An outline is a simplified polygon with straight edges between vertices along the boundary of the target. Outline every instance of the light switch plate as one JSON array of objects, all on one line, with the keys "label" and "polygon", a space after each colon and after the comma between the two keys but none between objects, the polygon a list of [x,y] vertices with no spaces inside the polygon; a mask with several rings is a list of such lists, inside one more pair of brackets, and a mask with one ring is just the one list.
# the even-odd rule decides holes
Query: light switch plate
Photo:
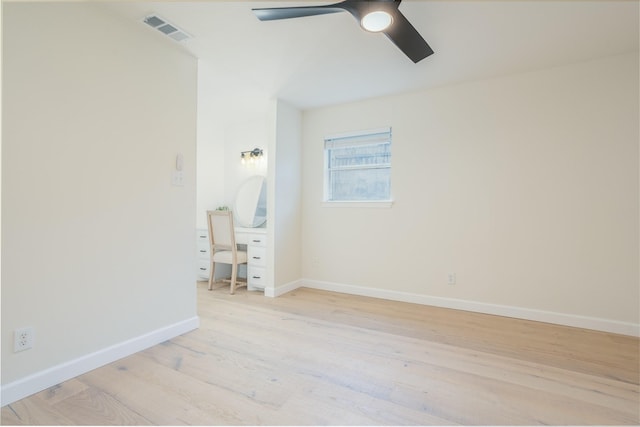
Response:
[{"label": "light switch plate", "polygon": [[177,186],[184,186],[184,172],[180,171],[174,171],[172,174],[172,185]]}]

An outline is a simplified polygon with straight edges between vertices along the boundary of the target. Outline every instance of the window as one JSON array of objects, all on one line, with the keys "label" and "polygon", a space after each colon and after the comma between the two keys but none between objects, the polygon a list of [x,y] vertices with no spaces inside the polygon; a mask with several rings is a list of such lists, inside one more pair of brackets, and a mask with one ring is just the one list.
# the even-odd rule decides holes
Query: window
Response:
[{"label": "window", "polygon": [[391,128],[380,129],[325,138],[325,201],[332,202],[347,202],[354,201],[377,202],[381,201],[389,202],[391,198],[390,178],[391,168]]}]

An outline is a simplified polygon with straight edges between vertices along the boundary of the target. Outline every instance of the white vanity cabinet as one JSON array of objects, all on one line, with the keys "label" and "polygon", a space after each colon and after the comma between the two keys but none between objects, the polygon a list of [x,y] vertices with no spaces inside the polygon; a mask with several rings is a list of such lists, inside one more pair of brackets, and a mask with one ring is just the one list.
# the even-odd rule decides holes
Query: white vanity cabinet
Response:
[{"label": "white vanity cabinet", "polygon": [[266,235],[253,234],[249,236],[249,241],[247,245],[248,258],[247,269],[247,277],[249,289],[255,288],[264,290],[266,283],[266,269],[267,265],[266,246]]},{"label": "white vanity cabinet", "polygon": [[[236,227],[235,232],[237,245],[246,245],[248,260],[246,268],[247,286],[248,290],[264,290],[266,283],[267,255],[266,240],[266,228],[248,228]],[[197,280],[202,281],[208,281],[210,272],[210,262],[208,229],[197,229]],[[239,276],[244,277],[244,269],[242,265],[239,271]],[[241,246],[240,250],[246,249]]]},{"label": "white vanity cabinet", "polygon": [[266,228],[236,228],[235,232],[236,236],[236,243],[246,245],[248,258],[247,267],[247,284],[248,290],[264,290],[266,283],[267,257],[266,236]]},{"label": "white vanity cabinet", "polygon": [[197,243],[197,280],[209,280],[210,265],[209,242],[207,229],[197,229],[197,235],[196,239]]}]

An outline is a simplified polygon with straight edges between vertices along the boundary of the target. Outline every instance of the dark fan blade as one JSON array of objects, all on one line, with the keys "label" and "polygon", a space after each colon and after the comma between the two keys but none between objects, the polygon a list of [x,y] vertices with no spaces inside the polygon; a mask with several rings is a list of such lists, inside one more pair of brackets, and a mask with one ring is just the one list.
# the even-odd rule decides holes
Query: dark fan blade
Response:
[{"label": "dark fan blade", "polygon": [[255,15],[262,21],[276,20],[294,18],[309,16],[321,15],[335,13],[344,11],[344,9],[335,5],[327,5],[323,6],[306,6],[294,7],[272,8],[262,8],[252,9]]},{"label": "dark fan blade", "polygon": [[382,32],[401,50],[415,63],[434,53],[434,52],[424,39],[401,12],[397,9],[391,11],[393,19],[392,25],[387,29]]},{"label": "dark fan blade", "polygon": [[256,16],[263,21],[285,19],[328,14],[347,11],[359,22],[368,13],[375,10],[384,10],[392,15],[393,22],[389,28],[383,31],[386,36],[415,63],[434,53],[427,43],[402,13],[398,9],[401,0],[344,0],[338,3],[319,6],[307,6],[272,8],[264,8],[252,9]]}]

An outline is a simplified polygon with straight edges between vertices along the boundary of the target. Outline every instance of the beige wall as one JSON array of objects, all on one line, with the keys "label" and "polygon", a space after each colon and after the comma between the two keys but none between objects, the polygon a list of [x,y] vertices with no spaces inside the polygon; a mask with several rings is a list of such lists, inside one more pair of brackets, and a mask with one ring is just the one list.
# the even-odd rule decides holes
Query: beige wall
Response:
[{"label": "beige wall", "polygon": [[[567,66],[308,111],[304,113],[302,170],[303,184],[303,277],[309,282],[329,282],[347,288],[369,289],[499,305],[608,320],[639,325],[638,218],[638,57],[636,53]],[[392,192],[395,203],[388,209],[322,207],[323,173],[323,139],[325,135],[392,125]],[[456,272],[457,284],[447,285],[448,272]]]},{"label": "beige wall", "polygon": [[[223,142],[225,153],[224,162],[225,166],[224,185],[225,204],[232,208],[239,188],[249,178],[256,175],[266,176],[268,163],[270,156],[268,145],[269,124],[264,114],[254,116],[244,116],[236,122],[226,124],[224,132],[224,140],[219,142]],[[255,148],[263,149],[264,156],[262,160],[256,164],[241,164],[241,152],[253,150]]]},{"label": "beige wall", "polygon": [[[2,268],[2,385],[196,317],[195,274],[195,156],[197,60],[183,53],[172,41],[126,22],[94,3],[3,3]],[[32,325],[36,337],[34,349],[13,354],[13,329]],[[186,183],[184,188],[170,185],[177,153],[183,153]]]},{"label": "beige wall", "polygon": [[274,146],[275,155],[273,158],[271,178],[274,182],[271,199],[274,203],[273,218],[274,227],[273,231],[274,241],[274,289],[298,281],[301,276],[301,240],[300,236],[301,212],[301,132],[301,114],[299,110],[282,101],[278,101],[275,124],[276,142]]},{"label": "beige wall", "polygon": [[220,206],[225,204],[225,160],[224,125],[218,119],[217,103],[218,101],[215,80],[215,65],[210,62],[198,60],[198,72],[197,139],[197,207],[196,222],[197,228],[207,229],[206,211],[215,209]]}]

